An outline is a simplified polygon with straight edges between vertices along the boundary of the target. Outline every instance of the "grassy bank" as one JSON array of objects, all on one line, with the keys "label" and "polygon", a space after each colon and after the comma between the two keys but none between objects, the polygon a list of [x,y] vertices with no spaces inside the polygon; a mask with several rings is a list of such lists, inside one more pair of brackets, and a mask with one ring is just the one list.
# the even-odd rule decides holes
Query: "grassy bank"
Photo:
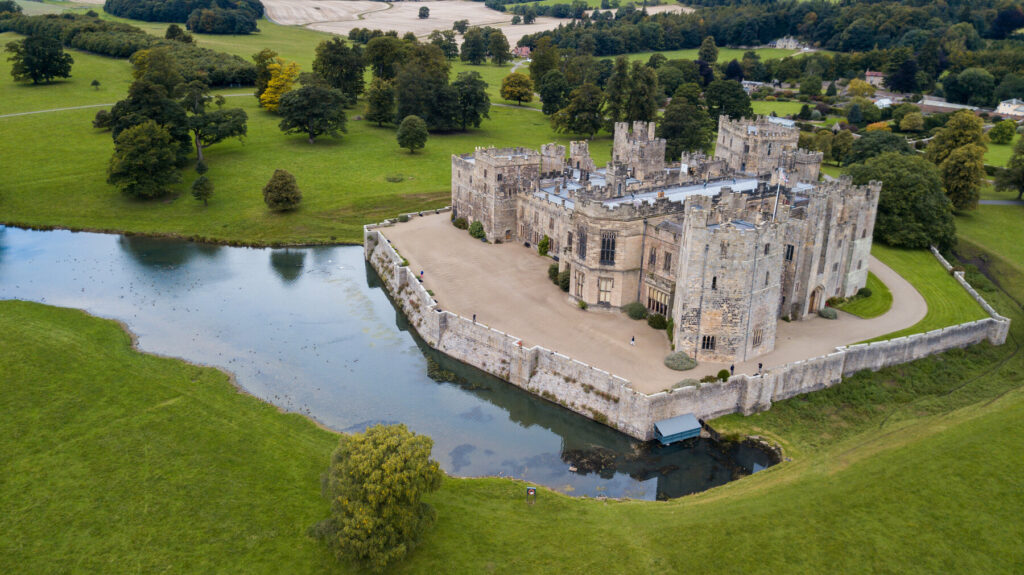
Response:
[{"label": "grassy bank", "polygon": [[867,319],[877,317],[889,311],[892,305],[892,295],[888,287],[869,271],[866,287],[872,292],[869,297],[860,298],[838,306],[837,308],[862,318]]},{"label": "grassy bank", "polygon": [[[1011,350],[979,346],[864,378],[859,376],[833,389],[779,403],[766,415],[717,419],[715,425],[727,431],[758,431],[782,438],[795,460],[709,492],[667,503],[582,500],[543,490],[535,506],[524,504],[522,484],[499,479],[447,480],[431,501],[439,511],[438,524],[399,572],[552,573],[686,571],[729,573],[756,567],[761,572],[885,571],[1006,571],[1024,558],[1018,542],[1024,523],[1018,511],[1024,500],[1015,478],[1024,472],[1024,436],[1013,432],[1024,404],[1018,359],[994,372],[992,366]],[[73,311],[20,302],[0,302],[0,365],[8,376],[0,380],[0,428],[9,440],[0,444],[0,571],[206,572],[231,571],[289,573],[344,572],[304,531],[327,511],[319,496],[319,476],[335,440],[299,416],[287,415],[235,391],[222,373],[130,351],[128,338],[116,324]]]}]

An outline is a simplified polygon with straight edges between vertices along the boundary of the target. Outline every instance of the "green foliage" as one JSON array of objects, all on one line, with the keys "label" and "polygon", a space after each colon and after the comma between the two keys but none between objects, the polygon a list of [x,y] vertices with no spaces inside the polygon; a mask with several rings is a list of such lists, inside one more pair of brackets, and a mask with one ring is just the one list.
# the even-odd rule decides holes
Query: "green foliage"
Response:
[{"label": "green foliage", "polygon": [[550,115],[554,114],[567,105],[570,93],[570,87],[563,73],[559,70],[555,69],[547,72],[539,84],[538,89],[542,103],[542,112],[546,115]]},{"label": "green foliage", "polygon": [[212,196],[214,191],[214,187],[211,181],[203,175],[201,175],[193,182],[191,190],[193,198],[204,203],[204,206],[208,205],[208,201]]},{"label": "green foliage", "polygon": [[558,70],[561,59],[560,50],[552,45],[550,38],[541,38],[531,53],[531,60],[529,64],[529,74],[534,83],[540,83],[550,71]]},{"label": "green foliage", "polygon": [[165,39],[186,43],[194,43],[194,39],[193,36],[184,30],[177,24],[172,23],[167,28],[165,32]]},{"label": "green foliage", "polygon": [[597,86],[587,83],[572,91],[568,105],[552,116],[552,127],[559,132],[567,132],[582,135],[589,138],[598,132],[604,123],[604,117],[602,113],[603,94]]},{"label": "green foliage", "polygon": [[291,173],[281,169],[277,169],[263,190],[264,201],[268,208],[275,211],[282,211],[291,210],[297,207],[301,201],[302,195],[295,178]]},{"label": "green foliage", "polygon": [[637,301],[638,302],[632,302],[622,307],[622,309],[627,315],[629,317],[634,320],[640,320],[648,318],[648,310],[643,304]]},{"label": "green foliage", "polygon": [[994,125],[988,132],[988,136],[991,141],[996,144],[1005,145],[1011,143],[1016,132],[1016,125],[1014,121],[1004,120]]},{"label": "green foliage", "polygon": [[484,228],[482,224],[479,220],[474,220],[470,225],[468,229],[470,236],[476,239],[481,239],[485,237],[485,232]]},{"label": "green foliage", "polygon": [[866,287],[860,289],[854,297],[845,300],[833,306],[846,312],[865,319],[877,317],[889,311],[892,305],[892,294],[888,287],[877,278],[873,273],[869,271]]},{"label": "green foliage", "polygon": [[395,78],[399,66],[405,58],[408,51],[405,42],[393,36],[385,35],[373,38],[367,42],[364,52],[364,56],[373,73],[374,77],[390,80]]},{"label": "green foliage", "polygon": [[376,425],[361,433],[340,435],[338,447],[332,457],[324,493],[332,504],[328,540],[340,558],[353,561],[374,572],[383,572],[408,556],[436,519],[436,509],[422,501],[424,497],[440,488],[443,476],[438,463],[430,458],[433,442],[429,437],[413,434],[402,424],[391,426]]},{"label": "green foliage", "polygon": [[981,183],[985,175],[984,160],[985,148],[975,144],[969,144],[957,148],[943,161],[939,167],[946,193],[955,210],[971,210],[977,207],[980,194]]},{"label": "green foliage", "polygon": [[64,53],[63,47],[59,41],[43,36],[31,36],[22,40],[9,42],[6,46],[5,51],[12,55],[7,59],[12,62],[11,74],[16,81],[31,80],[33,84],[44,83],[49,83],[56,78],[68,78],[71,74],[71,67],[74,61],[70,55]]},{"label": "green foliage", "polygon": [[548,276],[549,280],[558,285],[559,265],[558,263],[553,263],[549,265],[548,272]]},{"label": "green foliage", "polygon": [[346,105],[350,106],[355,104],[357,97],[364,92],[365,63],[362,48],[358,46],[350,47],[346,41],[338,36],[334,36],[329,40],[325,40],[317,46],[312,66],[313,71],[327,82],[329,86],[340,91],[344,96]]},{"label": "green foliage", "polygon": [[501,97],[506,100],[511,100],[515,101],[519,104],[532,101],[534,90],[533,83],[527,75],[519,73],[511,73],[502,80],[501,89]]},{"label": "green foliage", "polygon": [[272,74],[270,65],[277,61],[278,55],[276,51],[269,49],[263,49],[250,57],[254,63],[254,69],[255,73],[254,78],[255,90],[254,95],[259,101],[268,87]]},{"label": "green foliage", "polygon": [[419,9],[418,13],[418,17],[421,19],[425,19],[429,18],[430,11],[429,8],[424,6]]},{"label": "green foliage", "polygon": [[429,42],[441,49],[445,57],[450,60],[459,56],[459,49],[454,30],[433,30],[428,37]]},{"label": "green foliage", "polygon": [[716,62],[718,58],[718,49],[716,45],[714,37],[710,36],[706,36],[701,42],[698,54],[698,59],[705,62],[712,64]]},{"label": "green foliage", "polygon": [[986,139],[983,129],[984,122],[972,113],[966,110],[954,113],[946,124],[933,138],[926,149],[925,156],[928,160],[938,165],[942,164],[957,148],[972,144],[984,147]]},{"label": "green foliage", "polygon": [[673,370],[680,371],[684,371],[692,369],[697,366],[697,362],[687,354],[681,351],[677,351],[670,354],[665,357],[664,362],[665,366]]},{"label": "green foliage", "polygon": [[366,104],[365,119],[371,122],[375,122],[380,126],[386,123],[390,123],[394,120],[395,108],[395,91],[392,83],[375,76],[371,81],[369,88],[366,95]]},{"label": "green foliage", "polygon": [[469,225],[465,217],[460,217],[453,220],[453,226],[459,229],[464,230],[468,229]]},{"label": "green foliage", "polygon": [[[263,17],[264,12],[262,4],[256,0],[108,0],[104,3],[104,10],[111,14],[125,18],[154,22],[176,22],[183,23],[195,16],[205,21],[197,31],[207,33],[240,34],[255,30],[255,21]],[[241,18],[251,22],[252,30],[240,31],[219,22],[209,22],[211,18],[220,19],[229,18]],[[196,25],[190,24],[190,29],[196,29]],[[214,15],[204,14],[199,14],[212,11]]]},{"label": "green foliage", "polygon": [[657,115],[659,98],[662,94],[659,86],[656,72],[651,68],[635,60],[631,65],[629,81],[629,85],[625,95],[624,117],[627,122],[644,121],[653,122]]},{"label": "green foliage", "polygon": [[550,238],[546,235],[544,235],[537,245],[539,255],[544,256],[548,254],[550,247]]},{"label": "green foliage", "polygon": [[716,376],[718,380],[723,381],[727,381],[731,375],[728,369],[722,369],[717,372]]},{"label": "green foliage", "polygon": [[583,300],[581,299],[577,301],[577,307],[582,310],[586,310],[588,308],[588,304]]},{"label": "green foliage", "polygon": [[1005,169],[997,172],[995,179],[995,189],[998,191],[1018,192],[1018,199],[1024,198],[1024,138],[1020,138],[1015,145],[1009,161]]},{"label": "green foliage", "polygon": [[570,287],[570,281],[571,279],[569,270],[565,270],[558,273],[557,282],[560,289],[564,292],[568,292]]},{"label": "green foliage", "polygon": [[451,87],[456,95],[457,100],[453,113],[455,122],[464,131],[471,126],[478,129],[484,118],[489,118],[490,101],[486,91],[488,86],[477,71],[460,72],[455,80],[451,83]]},{"label": "green foliage", "polygon": [[706,111],[678,96],[673,98],[665,109],[664,116],[657,129],[658,136],[666,139],[666,160],[678,162],[682,151],[693,152],[697,151],[706,152],[710,149],[714,138],[713,123]]},{"label": "green foliage", "polygon": [[906,155],[915,155],[914,151],[907,142],[906,138],[888,131],[867,131],[859,138],[852,142],[849,153],[845,158],[845,164],[863,163],[869,159],[885,153],[896,153]]},{"label": "green foliage", "polygon": [[286,134],[303,133],[307,135],[309,143],[313,144],[316,137],[326,134],[337,137],[346,130],[346,118],[343,108],[346,98],[343,92],[333,88],[316,85],[309,85],[285,93],[281,98],[278,111],[282,118],[278,127]]},{"label": "green foliage", "polygon": [[101,108],[96,114],[92,123],[94,128],[104,130],[109,130],[111,127],[112,117],[109,111]]},{"label": "green foliage", "polygon": [[170,186],[178,181],[180,176],[176,168],[177,157],[175,156],[172,136],[166,129],[150,119],[123,131],[115,139],[115,150],[108,169],[108,182],[116,186],[124,193],[134,198],[149,199],[166,195],[170,190]]},{"label": "green foliage", "polygon": [[739,119],[743,117],[753,117],[753,112],[749,97],[743,89],[739,82],[728,80],[716,80],[710,83],[705,91],[705,97],[710,115],[715,122],[721,115],[725,115],[732,119]]},{"label": "green foliage", "polygon": [[13,0],[0,0],[0,14],[14,14],[14,15],[22,13],[23,11],[22,7],[18,3]]},{"label": "green foliage", "polygon": [[920,157],[888,152],[870,159],[865,163],[851,166],[847,169],[855,184],[862,185],[874,180],[882,182],[874,233],[875,239],[892,246],[911,248],[926,248],[932,244],[945,248],[955,244],[955,230],[950,203],[943,192],[941,177],[934,165]]},{"label": "green foliage", "polygon": [[483,31],[478,27],[472,27],[464,34],[462,47],[461,48],[460,59],[474,65],[480,65],[486,60],[487,52],[487,42]]},{"label": "green foliage", "polygon": [[905,115],[899,122],[898,126],[901,131],[908,132],[917,132],[922,130],[924,126],[924,120],[923,115],[919,112],[913,112]]},{"label": "green foliage", "polygon": [[824,307],[818,310],[818,315],[826,319],[833,320],[837,319],[838,317],[836,310],[830,307]]},{"label": "green foliage", "polygon": [[396,134],[396,138],[400,147],[409,149],[410,153],[415,153],[415,150],[424,147],[428,137],[428,132],[426,123],[420,118],[414,115],[410,115],[405,117],[400,124]]},{"label": "green foliage", "polygon": [[667,320],[663,315],[654,313],[656,314],[650,314],[647,318],[647,323],[651,328],[659,330],[663,330],[667,328]]},{"label": "green foliage", "polygon": [[492,63],[496,65],[503,65],[511,59],[510,45],[504,33],[499,29],[489,31],[487,41],[487,50],[491,58]]}]

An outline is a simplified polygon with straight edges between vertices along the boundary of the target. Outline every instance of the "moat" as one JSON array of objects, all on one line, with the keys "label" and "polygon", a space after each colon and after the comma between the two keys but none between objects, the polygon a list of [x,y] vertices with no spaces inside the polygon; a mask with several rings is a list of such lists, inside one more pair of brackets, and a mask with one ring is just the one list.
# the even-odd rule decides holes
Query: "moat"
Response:
[{"label": "moat", "polygon": [[434,439],[434,456],[448,473],[459,476],[512,476],[572,494],[650,499],[681,496],[726,483],[769,464],[769,455],[740,445],[726,451],[706,440],[663,448],[639,442],[432,351],[420,342],[381,290],[375,272],[365,264],[360,246],[275,249],[234,248],[170,240],[61,231],[30,231],[0,227],[0,299],[15,298],[84,309],[99,316],[121,320],[137,335],[140,349],[230,370],[244,390],[284,409],[305,414],[338,431],[358,431],[371,424],[400,422]]}]

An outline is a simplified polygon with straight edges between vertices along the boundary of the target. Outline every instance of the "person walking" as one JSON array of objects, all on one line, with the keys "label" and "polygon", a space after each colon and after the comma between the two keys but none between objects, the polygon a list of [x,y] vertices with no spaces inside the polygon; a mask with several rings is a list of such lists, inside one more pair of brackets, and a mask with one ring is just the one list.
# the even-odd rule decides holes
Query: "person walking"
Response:
[{"label": "person walking", "polygon": [[630,346],[635,346],[635,336],[631,336]]}]

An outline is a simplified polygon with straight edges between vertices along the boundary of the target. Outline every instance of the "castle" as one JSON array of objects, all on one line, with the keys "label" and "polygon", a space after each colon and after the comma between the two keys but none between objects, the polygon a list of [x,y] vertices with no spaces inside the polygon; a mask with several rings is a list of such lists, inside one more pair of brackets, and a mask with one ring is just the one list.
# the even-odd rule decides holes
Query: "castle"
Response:
[{"label": "castle", "polygon": [[683,152],[679,163],[665,163],[666,140],[655,137],[654,123],[616,123],[611,162],[597,169],[585,142],[571,142],[568,157],[564,146],[549,143],[538,151],[525,148],[477,148],[473,154],[452,156],[452,217],[482,222],[488,241],[537,243],[547,235],[551,254],[570,278],[569,299],[612,310],[637,301],[674,322],[673,346],[702,362],[739,363],[774,350],[778,319],[799,320],[816,313],[830,296],[850,297],[865,285],[880,185],[854,186],[849,178],[818,182],[822,154],[798,149],[798,130],[791,121],[774,118],[732,120],[720,118],[715,156]]}]

